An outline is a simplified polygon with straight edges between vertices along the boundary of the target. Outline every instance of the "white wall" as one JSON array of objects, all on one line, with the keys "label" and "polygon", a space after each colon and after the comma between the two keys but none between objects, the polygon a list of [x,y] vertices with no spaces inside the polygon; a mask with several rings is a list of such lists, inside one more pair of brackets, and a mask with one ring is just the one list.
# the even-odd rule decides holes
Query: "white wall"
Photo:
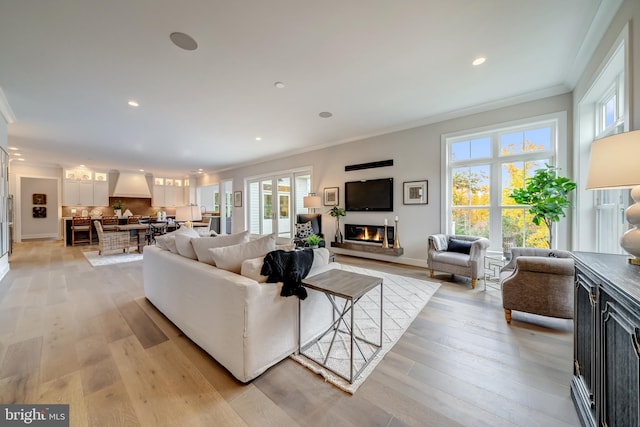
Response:
[{"label": "white wall", "polygon": [[23,232],[25,238],[35,237],[33,232],[28,228],[23,227],[22,218],[31,214],[30,204],[28,212],[24,212],[23,206],[31,200],[22,200],[21,194],[22,194],[21,186],[22,178],[39,178],[51,180],[55,180],[57,188],[56,200],[47,200],[48,207],[47,214],[51,221],[55,220],[57,227],[57,238],[61,239],[63,234],[61,216],[61,205],[60,201],[62,169],[56,166],[36,165],[26,165],[20,162],[12,161],[10,165],[9,180],[9,192],[14,195],[14,241],[21,242],[23,237]]},{"label": "white wall", "polygon": [[[626,0],[622,4],[595,50],[576,85],[573,94],[575,116],[574,120],[575,130],[574,147],[580,147],[581,133],[588,142],[589,136],[593,137],[593,129],[581,127],[579,120],[579,104],[587,94],[601,70],[600,69],[623,30],[628,26],[628,33],[630,37],[626,44],[628,50],[626,59],[629,65],[626,76],[629,80],[630,93],[629,106],[628,130],[640,130],[640,0]],[[577,193],[577,205],[579,209],[579,217],[574,218],[576,225],[576,232],[573,237],[572,248],[576,250],[591,251],[595,250],[595,222],[592,209],[593,193],[583,188],[586,182],[588,153],[583,143],[582,152],[574,154],[575,176],[579,185]]]},{"label": "white wall", "polygon": [[[565,94],[495,110],[340,145],[225,171],[217,175],[207,175],[200,178],[197,185],[206,185],[226,179],[233,179],[233,191],[244,190],[244,178],[312,165],[313,173],[313,190],[320,194],[325,187],[340,187],[340,205],[344,207],[344,182],[353,180],[394,177],[394,212],[378,213],[359,213],[349,212],[340,224],[350,223],[383,224],[385,217],[392,221],[396,214],[399,218],[399,238],[405,254],[399,258],[380,258],[408,264],[426,266],[427,235],[441,232],[441,215],[443,207],[441,203],[441,134],[496,125],[515,120],[559,112],[567,112],[567,117],[572,118],[572,94]],[[428,205],[402,205],[402,181],[424,180],[428,181]],[[394,159],[394,165],[390,167],[345,172],[346,165],[363,163],[389,159]],[[246,229],[243,209],[235,208],[233,218],[234,232]],[[324,235],[329,239],[333,236],[335,220],[325,213],[322,218]],[[567,142],[572,140],[571,123],[568,123],[567,137],[560,144],[570,156]],[[567,247],[567,241],[561,241],[559,247]],[[565,221],[562,226],[569,228],[571,222]]]},{"label": "white wall", "polygon": [[[58,180],[53,178],[34,178],[22,177],[20,181],[20,212],[21,235],[22,239],[45,238],[58,238],[59,225],[58,210],[59,199],[58,194]],[[46,194],[46,205],[33,205],[33,194]],[[33,213],[33,207],[46,207],[46,218],[34,218]]]},{"label": "white wall", "polygon": [[[8,134],[7,123],[4,118],[4,116],[0,113],[0,145],[4,150],[8,150]],[[9,270],[9,257],[8,253],[0,258],[0,279],[6,275]],[[8,233],[8,229],[3,231]]]}]

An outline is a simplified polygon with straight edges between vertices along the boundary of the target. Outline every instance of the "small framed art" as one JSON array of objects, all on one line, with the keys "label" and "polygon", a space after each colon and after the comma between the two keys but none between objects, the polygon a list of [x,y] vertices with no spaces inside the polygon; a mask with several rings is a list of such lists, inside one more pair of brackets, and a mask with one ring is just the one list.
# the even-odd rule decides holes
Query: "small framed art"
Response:
[{"label": "small framed art", "polygon": [[234,207],[242,207],[242,191],[235,191],[234,194]]},{"label": "small framed art", "polygon": [[335,206],[339,204],[339,188],[337,187],[327,187],[329,188],[324,188],[324,192],[323,203],[324,206]]},{"label": "small framed art", "polygon": [[428,204],[428,180],[423,181],[412,181],[403,183],[403,202],[405,205],[418,204]]},{"label": "small framed art", "polygon": [[40,206],[38,207],[33,207],[33,209],[32,214],[33,218],[46,218],[47,216],[47,208],[45,207]]},{"label": "small framed art", "polygon": [[34,205],[45,205],[47,204],[46,200],[48,195],[40,193],[35,193],[33,194],[32,195],[32,201]]}]

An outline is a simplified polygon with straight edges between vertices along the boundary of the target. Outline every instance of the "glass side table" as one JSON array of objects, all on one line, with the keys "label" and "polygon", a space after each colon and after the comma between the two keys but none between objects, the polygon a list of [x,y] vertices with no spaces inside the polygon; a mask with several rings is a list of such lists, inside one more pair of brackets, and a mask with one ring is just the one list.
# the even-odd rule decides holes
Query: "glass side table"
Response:
[{"label": "glass side table", "polygon": [[496,254],[497,255],[485,255],[484,260],[484,264],[485,276],[484,274],[485,291],[487,290],[487,286],[497,290],[501,290],[500,283],[500,271],[505,265],[509,263],[509,260],[504,257],[504,256]]}]

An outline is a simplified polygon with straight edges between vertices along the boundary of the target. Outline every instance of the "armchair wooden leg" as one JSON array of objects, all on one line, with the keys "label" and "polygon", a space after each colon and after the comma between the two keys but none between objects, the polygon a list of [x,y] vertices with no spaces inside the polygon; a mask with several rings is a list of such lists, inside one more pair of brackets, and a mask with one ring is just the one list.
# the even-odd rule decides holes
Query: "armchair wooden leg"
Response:
[{"label": "armchair wooden leg", "polygon": [[504,313],[505,317],[507,323],[510,324],[512,320],[512,314],[510,309],[504,309]]},{"label": "armchair wooden leg", "polygon": [[475,289],[476,285],[477,278],[476,280],[476,278],[472,278],[471,281],[472,290],[473,289]]},{"label": "armchair wooden leg", "polygon": [[433,269],[429,269],[430,278],[434,278],[434,271]]}]

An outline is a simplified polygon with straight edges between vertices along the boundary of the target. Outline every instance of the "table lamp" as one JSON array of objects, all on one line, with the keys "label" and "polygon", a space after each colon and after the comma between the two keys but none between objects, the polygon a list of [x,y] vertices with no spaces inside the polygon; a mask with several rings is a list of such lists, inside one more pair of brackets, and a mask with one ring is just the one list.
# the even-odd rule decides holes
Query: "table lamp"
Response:
[{"label": "table lamp", "polygon": [[314,214],[315,212],[315,208],[318,208],[322,206],[322,204],[321,197],[316,195],[315,193],[309,193],[308,195],[303,197],[303,207],[309,209],[309,210],[314,209]]},{"label": "table lamp", "polygon": [[592,142],[589,168],[586,189],[621,189],[632,188],[631,197],[636,202],[625,210],[626,219],[632,227],[624,233],[620,240],[620,246],[633,256],[628,262],[636,265],[640,265],[640,213],[640,172],[640,166],[637,162],[640,158],[640,131],[632,131],[602,138]]},{"label": "table lamp", "polygon": [[201,212],[199,207],[195,205],[188,206],[180,206],[176,207],[176,222],[183,223],[186,227],[190,228],[194,227],[192,221],[199,221],[202,219]]}]

